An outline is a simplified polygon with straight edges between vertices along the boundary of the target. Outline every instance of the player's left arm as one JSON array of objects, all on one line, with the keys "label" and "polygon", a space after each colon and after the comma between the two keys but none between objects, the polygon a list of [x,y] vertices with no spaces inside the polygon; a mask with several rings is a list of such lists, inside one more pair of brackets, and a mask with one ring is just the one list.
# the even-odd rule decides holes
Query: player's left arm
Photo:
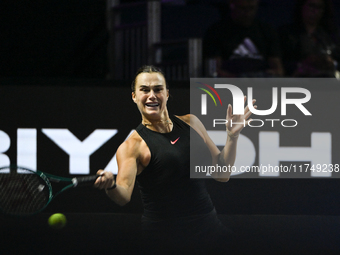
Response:
[{"label": "player's left arm", "polygon": [[[251,121],[250,117],[252,113],[250,110],[248,105],[245,107],[243,115],[232,115],[232,107],[229,103],[227,110],[227,114],[226,118],[227,122],[226,127],[227,136],[227,140],[225,145],[223,149],[218,156],[217,160],[217,164],[227,166],[229,171],[221,173],[217,173],[216,180],[221,181],[228,181],[230,177],[231,173],[231,168],[234,164],[236,159],[236,155],[237,143],[239,135],[243,128]],[[257,106],[253,104],[257,101],[253,98],[252,103],[255,109]],[[246,103],[246,95],[244,98],[244,103]]]},{"label": "player's left arm", "polygon": [[[212,157],[212,166],[217,164],[227,166],[229,170],[235,164],[236,155],[237,143],[239,135],[242,129],[251,121],[249,118],[251,114],[248,105],[244,111],[244,115],[232,115],[232,107],[229,103],[227,110],[227,114],[226,118],[228,121],[226,125],[226,131],[228,134],[226,144],[221,152],[209,136],[202,122],[194,115],[190,115],[190,124],[201,136],[204,140],[211,153]],[[219,173],[212,173],[212,177],[218,181],[225,182],[229,180],[232,171],[227,172]],[[256,100],[252,100],[252,104],[254,104]],[[230,125],[232,122],[237,124]],[[246,97],[244,99],[246,102]],[[256,108],[256,106],[253,107]]]}]

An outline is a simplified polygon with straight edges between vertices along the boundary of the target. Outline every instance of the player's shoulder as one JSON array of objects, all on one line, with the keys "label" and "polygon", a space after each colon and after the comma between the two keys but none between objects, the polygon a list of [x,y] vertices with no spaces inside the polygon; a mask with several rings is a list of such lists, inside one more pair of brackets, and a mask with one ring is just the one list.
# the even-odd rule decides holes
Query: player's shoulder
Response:
[{"label": "player's shoulder", "polygon": [[201,130],[202,131],[206,129],[198,117],[192,114],[186,114],[188,115],[176,116],[177,117],[189,125],[197,131],[197,130]]},{"label": "player's shoulder", "polygon": [[187,124],[190,125],[190,115],[192,114],[188,114],[184,115],[180,115],[182,116],[176,115],[174,116],[178,118]]},{"label": "player's shoulder", "polygon": [[205,143],[206,141],[207,132],[203,124],[199,119],[198,117],[192,114],[186,114],[188,115],[179,116],[175,116],[177,117],[188,124],[189,125],[201,136]]},{"label": "player's shoulder", "polygon": [[180,116],[175,115],[175,116],[183,121],[189,125],[194,126],[192,125],[196,125],[200,123],[201,123],[201,122],[198,117],[192,114],[188,114]]},{"label": "player's shoulder", "polygon": [[143,140],[140,136],[135,130],[119,147],[117,151],[117,153],[121,153],[129,155],[131,154],[135,154],[138,155],[141,146],[143,142]]}]

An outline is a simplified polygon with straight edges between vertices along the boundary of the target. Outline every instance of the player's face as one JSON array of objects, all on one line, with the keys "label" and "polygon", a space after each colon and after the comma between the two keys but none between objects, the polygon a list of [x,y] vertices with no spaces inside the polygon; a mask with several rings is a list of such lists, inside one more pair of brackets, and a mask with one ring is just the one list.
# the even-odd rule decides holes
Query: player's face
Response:
[{"label": "player's face", "polygon": [[166,111],[166,104],[168,99],[169,93],[166,87],[166,83],[164,78],[162,74],[154,72],[155,73],[143,73],[139,74],[136,78],[135,86],[135,90],[132,94],[133,101],[137,104],[138,108],[142,114],[147,117],[161,117]]}]

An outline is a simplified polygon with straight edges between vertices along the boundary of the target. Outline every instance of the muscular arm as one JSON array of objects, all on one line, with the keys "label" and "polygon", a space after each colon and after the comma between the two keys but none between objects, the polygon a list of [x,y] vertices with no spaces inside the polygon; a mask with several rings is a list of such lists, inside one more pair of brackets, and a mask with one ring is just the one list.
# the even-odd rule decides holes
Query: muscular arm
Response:
[{"label": "muscular arm", "polygon": [[[227,114],[226,119],[228,120],[228,124],[226,124],[226,130],[228,134],[226,143],[222,151],[220,151],[211,139],[208,134],[204,126],[200,120],[196,116],[192,115],[187,115],[179,117],[191,126],[202,138],[211,152],[212,160],[212,166],[217,164],[227,166],[229,171],[221,173],[214,172],[211,176],[218,181],[225,182],[229,180],[231,173],[231,167],[234,165],[236,157],[237,141],[240,133],[244,126],[239,123],[246,123],[247,126],[250,120],[249,118],[252,113],[247,105],[245,109],[243,115],[232,115],[232,107],[229,103],[227,110]],[[254,104],[256,100],[254,98],[251,103]],[[231,121],[234,123],[238,123],[231,126]],[[246,102],[246,97],[244,97],[244,102]],[[255,104],[253,108],[258,108]]]},{"label": "muscular arm", "polygon": [[[137,139],[133,135],[120,146],[117,151],[118,174],[115,181],[111,172],[103,172],[103,170],[99,170],[97,174],[103,174],[102,177],[97,179],[95,186],[101,189],[105,189],[108,196],[116,203],[122,206],[128,203],[131,199],[131,197],[135,183],[137,172],[141,165],[139,164],[140,156],[140,147],[141,141]],[[107,189],[113,186],[116,181],[116,188],[112,189]]]},{"label": "muscular arm", "polygon": [[[222,163],[227,166],[233,166],[236,158],[237,137],[232,137],[228,135],[227,141],[225,146],[221,152],[211,139],[208,134],[204,126],[200,120],[196,116],[192,115],[187,115],[190,119],[190,124],[200,135],[204,140],[211,153],[212,159],[212,165],[214,165]],[[212,176],[215,180],[223,182],[227,182],[230,178],[231,172],[226,172],[222,173],[213,173]]]},{"label": "muscular arm", "polygon": [[[229,167],[227,168],[230,169],[234,165],[236,158],[236,153],[238,136],[234,137],[229,135],[228,134],[227,139],[225,146],[218,156],[218,164],[222,164]],[[215,177],[213,176],[216,180],[223,182],[225,182],[229,180],[231,174],[231,170],[230,172],[216,173]]]}]

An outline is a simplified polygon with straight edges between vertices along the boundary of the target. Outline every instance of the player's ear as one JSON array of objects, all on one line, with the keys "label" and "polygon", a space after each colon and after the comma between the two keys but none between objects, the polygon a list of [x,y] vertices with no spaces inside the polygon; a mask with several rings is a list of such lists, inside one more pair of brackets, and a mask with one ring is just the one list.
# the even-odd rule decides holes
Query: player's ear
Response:
[{"label": "player's ear", "polygon": [[167,101],[169,97],[169,89],[167,89]]},{"label": "player's ear", "polygon": [[136,104],[136,97],[135,92],[132,92],[132,99]]}]

